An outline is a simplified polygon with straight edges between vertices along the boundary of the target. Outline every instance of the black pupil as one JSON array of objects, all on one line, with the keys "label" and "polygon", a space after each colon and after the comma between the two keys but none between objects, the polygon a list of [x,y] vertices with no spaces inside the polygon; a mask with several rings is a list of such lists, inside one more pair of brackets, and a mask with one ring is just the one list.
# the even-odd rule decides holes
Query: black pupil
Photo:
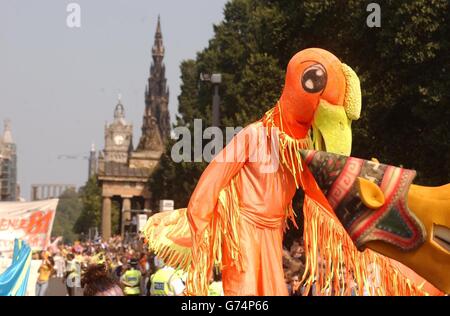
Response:
[{"label": "black pupil", "polygon": [[327,80],[326,72],[325,72],[323,68],[317,65],[314,65],[304,71],[302,78],[302,85],[305,91],[309,92],[310,93],[316,93],[321,91],[325,88]]}]

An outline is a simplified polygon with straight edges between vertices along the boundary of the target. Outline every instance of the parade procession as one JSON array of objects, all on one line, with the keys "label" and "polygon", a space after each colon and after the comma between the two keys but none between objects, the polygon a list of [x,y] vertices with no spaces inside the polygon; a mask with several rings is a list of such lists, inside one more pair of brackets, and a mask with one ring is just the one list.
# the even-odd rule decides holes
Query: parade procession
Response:
[{"label": "parade procession", "polygon": [[[450,293],[450,92],[449,28],[450,4],[446,1],[373,2],[328,0],[318,1],[227,0],[188,2],[167,3],[139,0],[129,5],[113,0],[107,14],[99,2],[77,1],[67,4],[20,4],[9,0],[0,5],[0,23],[5,52],[0,61],[1,115],[5,126],[0,138],[0,296],[156,296],[213,297],[446,296]],[[187,301],[176,306],[181,311],[243,310],[242,301]],[[244,310],[271,311],[271,301],[247,301]]]}]

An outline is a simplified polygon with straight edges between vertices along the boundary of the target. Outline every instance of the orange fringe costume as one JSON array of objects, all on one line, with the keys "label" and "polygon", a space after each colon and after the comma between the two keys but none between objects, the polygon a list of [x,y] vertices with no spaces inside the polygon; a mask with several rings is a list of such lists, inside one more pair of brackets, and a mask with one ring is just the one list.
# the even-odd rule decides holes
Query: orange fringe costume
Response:
[{"label": "orange fringe costume", "polygon": [[[312,149],[319,140],[312,140],[310,132],[319,103],[324,99],[329,105],[342,106],[346,92],[346,82],[342,74],[340,61],[331,53],[318,49],[307,49],[295,55],[289,63],[283,93],[276,107],[267,112],[262,120],[251,124],[239,133],[209,165],[202,175],[191,197],[188,208],[155,215],[148,222],[144,232],[150,248],[169,265],[175,266],[189,271],[186,287],[186,295],[207,295],[211,271],[214,265],[218,265],[222,271],[223,286],[225,295],[288,295],[282,265],[282,241],[287,218],[293,220],[292,199],[297,188],[301,188],[305,191],[304,214],[304,244],[307,260],[303,282],[308,292],[314,282],[317,295],[343,295],[348,290],[349,282],[348,276],[352,274],[360,296],[365,292],[374,295],[427,295],[426,290],[433,290],[428,283],[403,266],[370,250],[358,251],[335,215],[301,158],[299,149]],[[378,286],[371,289],[371,275],[367,268],[371,264],[378,267]],[[305,78],[305,74],[313,66],[316,76]],[[279,158],[280,166],[270,170],[274,165],[273,153]]]}]

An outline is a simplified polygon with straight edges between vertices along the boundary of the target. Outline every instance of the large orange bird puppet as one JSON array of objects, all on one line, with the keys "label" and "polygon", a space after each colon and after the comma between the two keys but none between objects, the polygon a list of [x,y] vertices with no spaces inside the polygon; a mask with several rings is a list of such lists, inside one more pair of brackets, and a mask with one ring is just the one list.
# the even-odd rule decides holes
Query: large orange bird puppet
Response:
[{"label": "large orange bird puppet", "polygon": [[313,283],[318,293],[339,295],[348,287],[346,275],[350,275],[357,284],[359,293],[367,292],[373,295],[402,295],[435,293],[435,289],[426,281],[404,266],[369,249],[359,251],[335,215],[329,202],[317,184],[304,161],[301,150],[314,149],[349,156],[351,151],[351,121],[360,118],[361,96],[359,79],[350,67],[342,63],[331,53],[322,49],[312,48],[298,52],[288,64],[284,89],[276,106],[267,112],[262,119],[249,125],[237,134],[232,140],[214,159],[204,171],[192,195],[187,208],[156,214],[150,218],[143,232],[150,248],[168,264],[188,271],[186,295],[207,295],[211,270],[217,264],[222,271],[224,295],[288,295],[282,265],[282,241],[288,218],[293,220],[292,200],[297,188],[305,190],[304,217],[304,240],[307,259],[303,281],[308,292]]}]

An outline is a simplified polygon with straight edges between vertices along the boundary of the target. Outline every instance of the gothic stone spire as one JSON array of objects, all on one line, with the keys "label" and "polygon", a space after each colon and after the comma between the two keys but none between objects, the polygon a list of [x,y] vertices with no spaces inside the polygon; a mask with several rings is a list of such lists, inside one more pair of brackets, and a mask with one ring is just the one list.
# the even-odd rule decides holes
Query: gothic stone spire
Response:
[{"label": "gothic stone spire", "polygon": [[[160,138],[164,144],[170,136],[170,117],[168,108],[169,96],[169,91],[167,87],[167,80],[165,76],[165,66],[163,62],[165,51],[162,34],[160,18],[158,16],[158,19],[152,51],[153,61],[150,70],[150,76],[148,80],[148,87],[146,90],[145,99],[146,107],[143,120],[142,133],[143,131],[139,147],[140,150],[154,150],[154,148],[141,148],[148,146],[152,143],[156,144]],[[150,135],[147,133],[159,133],[159,135]],[[148,141],[149,139],[153,139],[153,141]]]},{"label": "gothic stone spire", "polygon": [[157,28],[155,33],[154,44],[152,49],[152,53],[155,65],[156,64],[158,63],[158,61],[161,62],[164,56],[164,49],[162,37],[161,27],[160,20],[160,16],[158,16]]}]

